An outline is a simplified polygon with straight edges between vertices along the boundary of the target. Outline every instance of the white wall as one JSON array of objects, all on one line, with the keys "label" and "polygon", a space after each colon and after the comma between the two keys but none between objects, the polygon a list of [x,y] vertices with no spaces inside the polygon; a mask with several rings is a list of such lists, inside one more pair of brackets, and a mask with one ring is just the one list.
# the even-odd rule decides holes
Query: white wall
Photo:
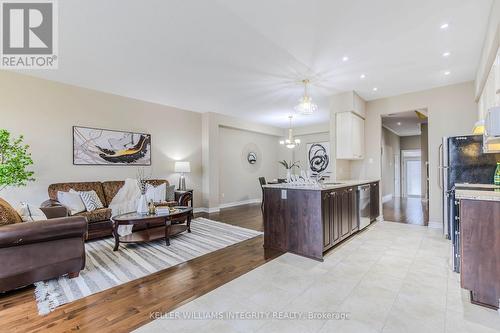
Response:
[{"label": "white wall", "polygon": [[381,178],[381,116],[387,114],[418,109],[427,108],[429,113],[428,136],[429,143],[430,193],[429,203],[430,209],[430,223],[441,223],[441,212],[442,208],[441,197],[441,192],[438,185],[438,151],[442,136],[464,135],[470,134],[477,117],[476,112],[477,108],[474,97],[474,82],[468,82],[459,84],[385,98],[367,102],[365,129],[365,151],[366,155],[364,160],[352,162],[351,177],[360,179],[373,178]]},{"label": "white wall", "polygon": [[[219,132],[219,170],[220,174],[219,179],[220,203],[221,205],[252,200],[260,200],[262,192],[257,178],[263,175],[268,181],[278,178],[279,170],[278,157],[280,148],[277,137],[269,135],[251,132],[243,130],[224,127],[220,127]],[[247,158],[248,151],[256,152],[257,156],[257,162],[253,164],[248,163]]]},{"label": "white wall", "polygon": [[[329,131],[330,127],[329,122],[314,125],[299,127],[294,129],[294,135],[301,140],[301,144],[292,150],[293,155],[293,161],[299,161],[301,169],[307,171],[307,144],[311,143],[326,142],[330,142],[330,135]],[[335,167],[335,160],[332,149],[330,149],[330,157],[331,159],[332,171]]]},{"label": "white wall", "polygon": [[393,196],[396,194],[395,183],[395,155],[400,155],[400,137],[394,133],[390,131],[385,128],[382,128],[382,161],[381,178],[382,196]]},{"label": "white wall", "polygon": [[[297,136],[301,141],[300,145],[294,149],[293,154],[293,161],[299,161],[300,167],[301,165],[301,170],[307,171],[307,167],[308,165],[307,161],[308,157],[307,145],[310,143],[329,142],[330,138],[329,132],[324,132],[320,133],[315,133]],[[335,166],[335,160],[331,160],[330,162],[332,165],[332,170]],[[332,157],[331,152],[330,153],[329,157]]]},{"label": "white wall", "polygon": [[403,136],[400,138],[400,142],[401,150],[421,149],[421,136],[419,135],[416,135],[412,136]]},{"label": "white wall", "polygon": [[191,161],[192,173],[186,175],[187,185],[195,190],[194,200],[197,207],[201,202],[201,178],[202,174],[201,157],[201,114],[72,86],[4,71],[0,71],[0,127],[11,131],[14,136],[25,135],[25,142],[31,146],[36,181],[23,188],[10,188],[1,192],[0,195],[15,206],[21,201],[38,204],[47,199],[47,186],[56,182],[122,180],[128,177],[135,177],[139,168],[131,166],[73,166],[72,161],[72,126],[76,125],[130,131],[144,132],[152,134],[152,166],[144,169],[154,177],[164,178],[177,185],[178,175],[173,173],[174,160]]}]

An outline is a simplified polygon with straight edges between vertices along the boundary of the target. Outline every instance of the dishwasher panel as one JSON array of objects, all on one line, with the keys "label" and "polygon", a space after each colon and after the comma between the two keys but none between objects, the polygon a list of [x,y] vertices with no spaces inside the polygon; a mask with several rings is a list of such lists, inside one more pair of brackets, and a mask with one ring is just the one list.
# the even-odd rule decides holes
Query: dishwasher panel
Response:
[{"label": "dishwasher panel", "polygon": [[371,221],[371,204],[370,206],[371,198],[371,188],[370,183],[366,185],[358,186],[357,192],[358,202],[358,210],[359,226],[359,230],[363,229],[369,225]]}]

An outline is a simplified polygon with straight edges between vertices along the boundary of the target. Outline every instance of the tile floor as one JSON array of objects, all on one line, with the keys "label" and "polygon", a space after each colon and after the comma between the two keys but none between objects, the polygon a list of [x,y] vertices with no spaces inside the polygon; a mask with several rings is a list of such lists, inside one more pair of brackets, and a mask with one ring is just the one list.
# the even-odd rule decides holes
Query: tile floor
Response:
[{"label": "tile floor", "polygon": [[302,313],[315,312],[348,313],[348,320],[289,320],[267,319],[241,320],[190,320],[158,319],[140,328],[137,332],[245,332],[444,332],[500,332],[500,313],[470,304],[468,293],[459,287],[459,276],[449,269],[450,243],[443,239],[439,230],[407,224],[381,222],[374,225],[328,253],[323,263],[290,254],[286,254],[175,310],[173,315],[214,312],[237,311]]}]

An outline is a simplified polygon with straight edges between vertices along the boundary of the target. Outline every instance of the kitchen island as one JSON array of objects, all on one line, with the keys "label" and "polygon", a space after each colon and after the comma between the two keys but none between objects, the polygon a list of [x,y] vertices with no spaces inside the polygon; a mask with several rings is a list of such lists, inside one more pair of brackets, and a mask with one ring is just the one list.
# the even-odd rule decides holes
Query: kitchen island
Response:
[{"label": "kitchen island", "polygon": [[[380,214],[379,185],[379,180],[368,180],[366,181],[342,181],[317,185],[303,185],[279,184],[263,186],[264,190],[264,247],[293,253],[317,260],[323,261],[323,253],[359,231],[360,225],[360,219],[369,219],[368,223],[375,220]],[[364,199],[360,207],[359,198],[361,194],[358,190],[360,185],[370,190],[368,201]]]}]

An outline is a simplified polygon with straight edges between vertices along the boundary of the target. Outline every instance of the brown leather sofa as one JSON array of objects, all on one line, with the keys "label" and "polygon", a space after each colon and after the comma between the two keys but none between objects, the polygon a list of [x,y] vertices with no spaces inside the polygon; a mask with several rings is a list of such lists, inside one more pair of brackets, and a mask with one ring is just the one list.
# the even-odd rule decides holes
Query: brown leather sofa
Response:
[{"label": "brown leather sofa", "polygon": [[70,278],[78,276],[79,272],[85,267],[85,248],[84,241],[87,230],[87,224],[84,217],[66,217],[66,209],[62,207],[42,208],[48,219],[44,221],[16,223],[0,226],[0,293],[29,285],[35,282],[55,278],[68,273]]},{"label": "brown leather sofa", "polygon": [[[74,215],[77,216],[82,216],[86,218],[88,222],[88,231],[87,240],[108,236],[112,236],[112,224],[111,220],[112,211],[108,207],[112,200],[124,184],[124,181],[108,181],[104,182],[72,182],[51,184],[48,189],[48,194],[50,199],[42,203],[42,207],[57,207],[62,205],[57,200],[57,192],[60,191],[66,192],[72,189],[76,191],[88,191],[93,190],[96,192],[104,207],[91,212],[84,212]],[[155,187],[164,183],[168,186],[169,184],[168,180],[152,179],[147,181],[147,182]],[[167,204],[176,204],[176,202],[168,202]]]}]

